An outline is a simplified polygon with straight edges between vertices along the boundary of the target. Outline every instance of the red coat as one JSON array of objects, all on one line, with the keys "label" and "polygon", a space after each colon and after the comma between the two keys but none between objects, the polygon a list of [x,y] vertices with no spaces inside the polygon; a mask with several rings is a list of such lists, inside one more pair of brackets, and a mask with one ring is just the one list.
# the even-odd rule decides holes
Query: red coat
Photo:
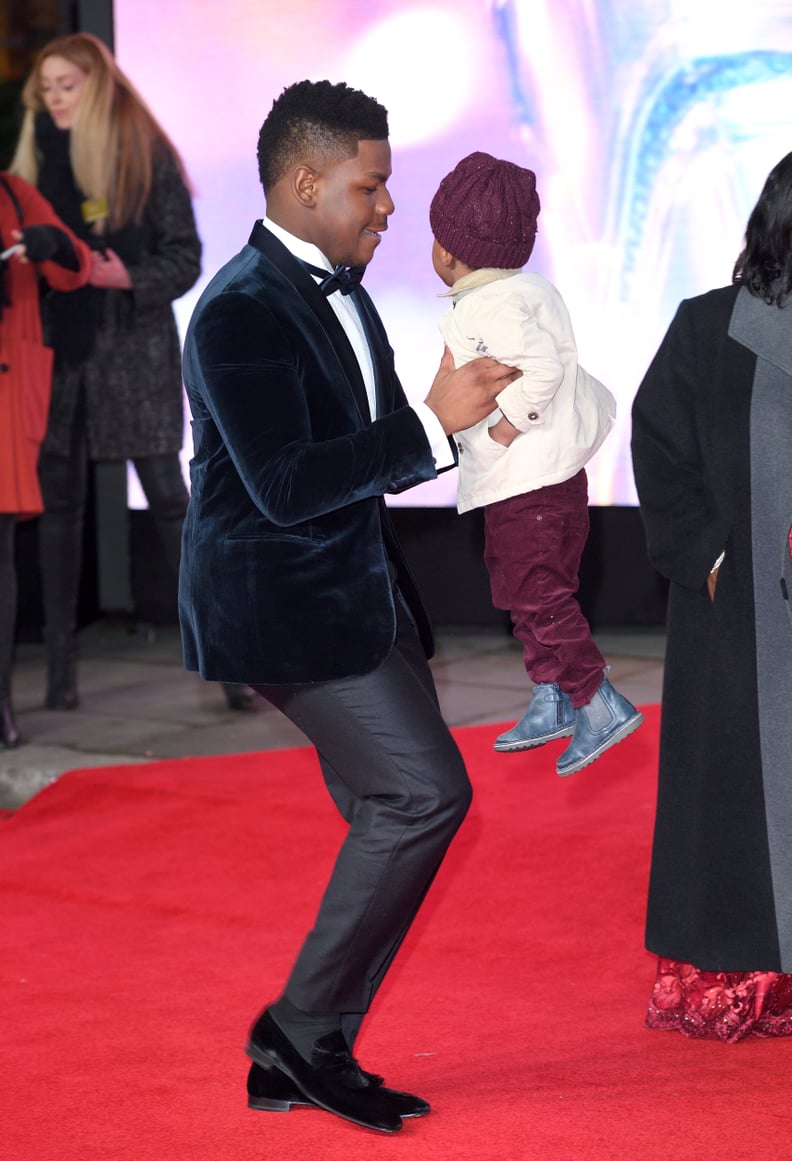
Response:
[{"label": "red coat", "polygon": [[91,265],[90,250],[62,224],[45,198],[32,186],[18,177],[5,174],[22,208],[22,224],[6,189],[0,184],[0,249],[5,249],[15,243],[11,231],[33,225],[48,224],[62,229],[73,243],[80,266],[78,271],[68,270],[51,261],[35,264],[22,262],[13,255],[6,265],[3,280],[11,305],[3,305],[0,317],[0,512],[27,517],[37,515],[43,508],[37,475],[37,461],[48,418],[53,352],[43,343],[39,304],[39,275],[54,289],[65,291],[77,289],[88,281]]}]

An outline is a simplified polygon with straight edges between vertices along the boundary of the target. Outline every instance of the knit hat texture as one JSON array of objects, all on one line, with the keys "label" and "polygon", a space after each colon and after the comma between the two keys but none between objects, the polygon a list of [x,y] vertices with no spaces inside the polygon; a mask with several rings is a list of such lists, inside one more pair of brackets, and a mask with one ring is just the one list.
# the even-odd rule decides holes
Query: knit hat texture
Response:
[{"label": "knit hat texture", "polygon": [[519,269],[528,261],[534,246],[540,205],[534,173],[511,162],[497,159],[486,153],[475,152],[464,158],[442,181],[430,205],[430,225],[436,241],[455,258],[473,268]]}]

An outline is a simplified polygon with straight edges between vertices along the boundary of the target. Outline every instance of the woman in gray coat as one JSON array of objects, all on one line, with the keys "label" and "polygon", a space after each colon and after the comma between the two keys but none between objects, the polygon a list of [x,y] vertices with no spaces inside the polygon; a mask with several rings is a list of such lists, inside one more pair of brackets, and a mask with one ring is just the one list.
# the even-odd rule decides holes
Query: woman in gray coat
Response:
[{"label": "woman in gray coat", "polygon": [[792,157],[790,153],[772,170],[748,222],[744,248],[736,264],[732,284],[683,302],[637,393],[633,411],[633,459],[650,560],[670,580],[658,795],[647,917],[647,947],[660,957],[647,1025],[734,1042],[751,1033],[766,1037],[792,1034],[792,622],[792,214]]},{"label": "woman in gray coat", "polygon": [[192,287],[199,275],[201,250],[186,176],[177,152],[102,42],[83,33],[52,40],[39,54],[22,96],[27,109],[12,170],[37,186],[72,230],[94,250],[90,285],[73,295],[50,293],[43,306],[48,341],[55,349],[55,365],[49,425],[40,460],[40,479],[45,505],[39,540],[48,660],[47,707],[70,710],[78,704],[76,677],[76,621],[88,463],[97,460],[132,460],[147,498],[166,561],[178,570],[181,529],[188,497],[178,458],[183,436],[183,403],[179,340],[171,303]]}]

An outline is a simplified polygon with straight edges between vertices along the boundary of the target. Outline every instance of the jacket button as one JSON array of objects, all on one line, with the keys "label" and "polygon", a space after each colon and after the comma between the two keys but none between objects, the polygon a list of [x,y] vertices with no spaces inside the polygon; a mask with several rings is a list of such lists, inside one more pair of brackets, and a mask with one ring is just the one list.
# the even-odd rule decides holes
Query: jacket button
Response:
[{"label": "jacket button", "polygon": [[538,412],[533,411],[528,414],[528,419],[531,421],[536,421],[539,417]]},{"label": "jacket button", "polygon": [[457,448],[460,455],[463,454],[463,446],[461,442],[457,442]]},{"label": "jacket button", "polygon": [[6,373],[9,371],[9,367],[7,363],[3,362],[4,363],[0,363],[0,373]]}]

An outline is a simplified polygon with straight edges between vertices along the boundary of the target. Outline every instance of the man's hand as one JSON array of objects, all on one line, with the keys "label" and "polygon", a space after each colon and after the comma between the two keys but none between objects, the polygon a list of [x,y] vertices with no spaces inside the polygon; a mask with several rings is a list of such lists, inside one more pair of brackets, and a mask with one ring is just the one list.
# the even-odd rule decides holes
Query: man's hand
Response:
[{"label": "man's hand", "polygon": [[425,401],[437,417],[447,435],[472,427],[494,410],[496,396],[511,382],[520,376],[522,372],[499,363],[488,357],[476,359],[455,370],[451,352],[446,348],[437,373]]}]

